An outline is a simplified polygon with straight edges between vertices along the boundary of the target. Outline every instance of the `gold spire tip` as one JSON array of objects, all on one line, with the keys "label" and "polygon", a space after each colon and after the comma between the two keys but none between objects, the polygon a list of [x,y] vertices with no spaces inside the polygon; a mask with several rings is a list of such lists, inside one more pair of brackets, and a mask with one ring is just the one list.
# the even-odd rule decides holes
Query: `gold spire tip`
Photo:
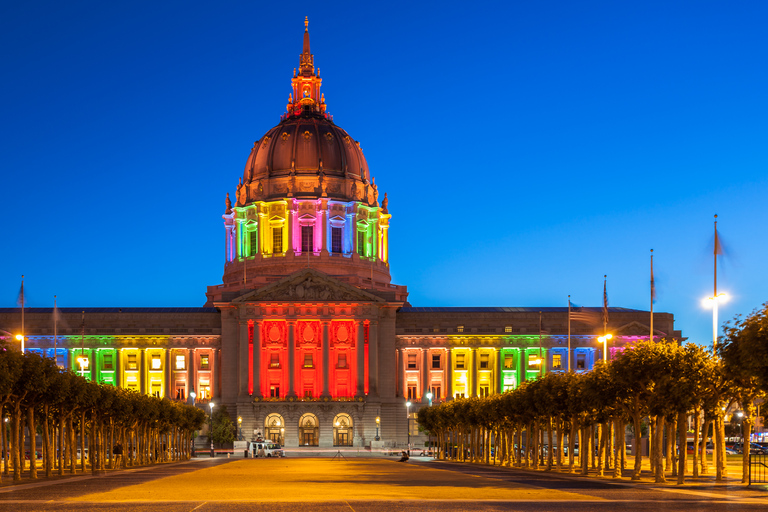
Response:
[{"label": "gold spire tip", "polygon": [[308,16],[305,16],[305,30],[308,30]]}]

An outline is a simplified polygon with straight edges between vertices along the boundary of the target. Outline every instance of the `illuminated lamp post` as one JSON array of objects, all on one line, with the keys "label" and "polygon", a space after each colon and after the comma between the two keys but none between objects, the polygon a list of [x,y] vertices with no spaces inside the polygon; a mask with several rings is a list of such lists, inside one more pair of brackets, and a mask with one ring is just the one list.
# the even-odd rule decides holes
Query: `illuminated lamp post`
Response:
[{"label": "illuminated lamp post", "polygon": [[86,369],[88,366],[88,358],[82,355],[76,359],[80,367],[80,371],[81,377],[85,378],[85,373]]},{"label": "illuminated lamp post", "polygon": [[718,319],[718,304],[727,302],[730,298],[726,293],[719,293],[712,297],[708,297],[703,300],[702,303],[705,307],[712,307],[713,313],[713,352],[716,352],[717,347]]},{"label": "illuminated lamp post", "polygon": [[378,415],[375,419],[376,423],[376,432],[375,441],[379,441],[380,439],[379,433],[380,423],[381,420],[379,416]]},{"label": "illuminated lamp post", "polygon": [[407,446],[408,451],[407,452],[410,457],[410,408],[412,404],[410,401],[406,401],[407,413],[407,433],[408,437],[406,438],[408,439]]},{"label": "illuminated lamp post", "polygon": [[606,334],[606,335],[598,337],[598,341],[603,344],[603,363],[607,362],[607,344],[608,340],[612,339],[612,334]]},{"label": "illuminated lamp post", "polygon": [[242,433],[242,417],[240,416],[239,415],[237,420],[238,424],[238,439],[239,441],[243,440]]},{"label": "illuminated lamp post", "polygon": [[209,403],[210,411],[209,436],[210,440],[210,451],[211,449],[210,455],[212,458],[215,457],[214,444],[212,437],[212,416],[213,410],[215,405],[213,401]]},{"label": "illuminated lamp post", "polygon": [[433,395],[431,391],[430,391],[426,393],[426,397],[428,400],[430,408],[432,405],[432,401]]},{"label": "illuminated lamp post", "polygon": [[189,398],[190,396],[192,400],[192,404],[194,407],[195,403],[196,393],[193,391],[189,393]]},{"label": "illuminated lamp post", "polygon": [[18,334],[17,336],[16,334],[16,339],[21,342],[20,343],[21,352],[22,354],[25,352],[25,348],[24,343],[25,336]]}]

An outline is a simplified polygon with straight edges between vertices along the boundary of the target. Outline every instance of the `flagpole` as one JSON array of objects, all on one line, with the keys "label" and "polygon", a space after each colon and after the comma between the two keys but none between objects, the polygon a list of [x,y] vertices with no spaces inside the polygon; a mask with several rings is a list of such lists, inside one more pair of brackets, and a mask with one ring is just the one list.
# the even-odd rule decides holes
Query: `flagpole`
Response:
[{"label": "flagpole", "polygon": [[718,307],[717,284],[717,258],[719,247],[718,248],[719,243],[717,229],[717,213],[714,216],[714,280],[713,307],[713,353],[716,353],[717,345],[717,327]]},{"label": "flagpole", "polygon": [[24,316],[24,308],[25,304],[24,293],[24,275],[22,275],[21,286],[21,345],[21,349],[22,355],[24,352],[24,340],[25,332],[24,325],[25,327]]},{"label": "flagpole", "polygon": [[54,295],[54,353],[53,355],[54,363],[57,364],[57,325],[58,315],[57,306],[56,295]]},{"label": "flagpole", "polygon": [[650,252],[651,253],[650,258],[651,285],[650,311],[650,341],[653,342],[654,340],[654,328],[653,307],[655,291],[655,286],[653,270],[653,249],[651,249]]},{"label": "flagpole", "polygon": [[571,297],[569,294],[568,299],[568,373],[571,373]]}]

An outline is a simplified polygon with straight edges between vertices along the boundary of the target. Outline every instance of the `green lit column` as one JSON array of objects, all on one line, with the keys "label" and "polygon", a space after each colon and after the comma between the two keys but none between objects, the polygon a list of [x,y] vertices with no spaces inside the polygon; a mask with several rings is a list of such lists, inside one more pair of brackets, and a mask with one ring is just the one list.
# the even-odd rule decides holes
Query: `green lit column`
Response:
[{"label": "green lit column", "polygon": [[89,349],[86,353],[89,359],[90,379],[93,382],[98,382],[96,377],[97,375],[97,364],[101,362],[97,360],[97,353],[96,349]]},{"label": "green lit column", "polygon": [[503,364],[504,354],[501,348],[496,349],[497,366],[497,373],[496,377],[497,387],[497,393],[502,394],[504,391],[504,383]]},{"label": "green lit column", "polygon": [[120,349],[116,349],[115,354],[115,380],[114,385],[117,387],[123,387],[122,376],[122,363],[123,365],[122,356],[122,352]]}]

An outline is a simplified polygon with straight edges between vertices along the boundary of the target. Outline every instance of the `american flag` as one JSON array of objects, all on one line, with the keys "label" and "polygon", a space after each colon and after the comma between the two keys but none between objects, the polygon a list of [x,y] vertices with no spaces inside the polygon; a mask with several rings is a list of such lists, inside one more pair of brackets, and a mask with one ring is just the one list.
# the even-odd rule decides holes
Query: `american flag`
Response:
[{"label": "american flag", "polygon": [[605,327],[608,323],[608,307],[607,284],[607,274],[604,278],[604,290],[602,316],[602,320]]},{"label": "american flag", "polygon": [[600,321],[600,317],[599,313],[593,310],[586,308],[577,306],[571,303],[570,316],[570,320],[580,322],[591,325],[597,325]]}]

